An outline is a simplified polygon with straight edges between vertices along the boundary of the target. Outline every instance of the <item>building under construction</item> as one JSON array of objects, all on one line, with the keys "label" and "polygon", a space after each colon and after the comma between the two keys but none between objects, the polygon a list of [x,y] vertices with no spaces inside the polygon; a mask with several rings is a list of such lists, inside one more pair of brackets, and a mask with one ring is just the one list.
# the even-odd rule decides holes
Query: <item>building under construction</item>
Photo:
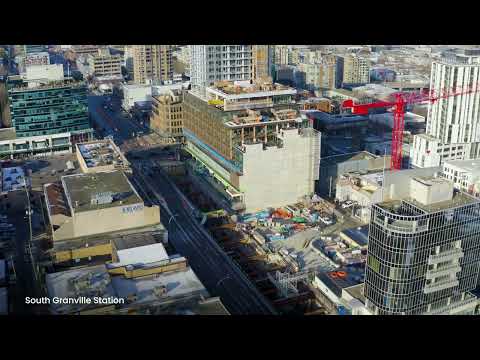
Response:
[{"label": "building under construction", "polygon": [[210,185],[223,199],[221,206],[236,211],[255,211],[271,206],[281,206],[295,202],[302,196],[314,193],[314,182],[318,180],[320,156],[320,133],[314,130],[306,117],[301,115],[294,101],[295,89],[269,82],[245,82],[218,82],[212,87],[207,88],[205,100],[190,92],[186,93],[184,99],[184,135],[186,139],[186,149],[193,158],[188,164],[189,173],[197,180]]}]

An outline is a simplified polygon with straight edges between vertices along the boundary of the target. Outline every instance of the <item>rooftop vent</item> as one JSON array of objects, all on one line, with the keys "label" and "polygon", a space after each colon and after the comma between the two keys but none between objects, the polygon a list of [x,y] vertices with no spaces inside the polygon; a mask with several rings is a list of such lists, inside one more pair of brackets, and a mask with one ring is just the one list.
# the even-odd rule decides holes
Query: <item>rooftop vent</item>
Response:
[{"label": "rooftop vent", "polygon": [[91,196],[91,204],[94,205],[98,205],[109,204],[113,202],[113,192],[104,192],[100,193],[97,193]]}]

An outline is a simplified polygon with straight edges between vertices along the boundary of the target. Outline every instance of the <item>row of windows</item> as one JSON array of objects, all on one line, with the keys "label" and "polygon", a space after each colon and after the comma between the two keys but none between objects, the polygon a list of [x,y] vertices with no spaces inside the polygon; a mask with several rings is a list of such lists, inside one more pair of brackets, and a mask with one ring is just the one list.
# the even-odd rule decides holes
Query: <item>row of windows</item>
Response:
[{"label": "row of windows", "polygon": [[[27,137],[34,136],[47,135],[56,134],[60,132],[70,131],[86,130],[90,128],[88,124],[84,125],[72,126],[71,127],[65,128],[57,128],[48,130],[38,131],[33,131],[17,132],[18,137]],[[59,131],[59,129],[63,130]]]},{"label": "row of windows", "polygon": [[41,99],[54,97],[55,98],[60,97],[64,97],[77,96],[82,97],[86,99],[86,88],[74,88],[70,89],[57,89],[38,91],[16,93],[10,93],[9,95],[11,103],[14,103],[20,100]]},{"label": "row of windows", "polygon": [[37,129],[60,128],[67,128],[73,125],[84,124],[88,126],[89,124],[88,119],[82,117],[80,118],[72,118],[65,121],[55,121],[57,122],[52,121],[41,123],[36,124],[20,125],[15,125],[16,131],[28,131]]}]

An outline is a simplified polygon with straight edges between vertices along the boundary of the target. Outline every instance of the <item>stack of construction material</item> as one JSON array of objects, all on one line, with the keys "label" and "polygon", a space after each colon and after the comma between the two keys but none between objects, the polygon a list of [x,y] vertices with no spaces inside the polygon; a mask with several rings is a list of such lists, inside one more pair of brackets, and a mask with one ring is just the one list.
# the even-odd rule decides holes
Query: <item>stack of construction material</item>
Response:
[{"label": "stack of construction material", "polygon": [[282,208],[277,208],[279,209],[274,209],[276,210],[272,213],[272,217],[282,218],[284,219],[288,219],[292,217],[292,214],[290,213],[286,210]]},{"label": "stack of construction material", "polygon": [[284,236],[278,233],[276,234],[269,234],[266,236],[267,238],[270,242],[279,240],[283,240],[284,238]]}]

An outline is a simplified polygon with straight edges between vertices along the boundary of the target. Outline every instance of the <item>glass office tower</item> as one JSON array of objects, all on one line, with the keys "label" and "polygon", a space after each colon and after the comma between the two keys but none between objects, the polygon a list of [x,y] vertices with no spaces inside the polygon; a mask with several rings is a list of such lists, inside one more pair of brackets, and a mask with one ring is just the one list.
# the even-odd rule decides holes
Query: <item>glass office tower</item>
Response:
[{"label": "glass office tower", "polygon": [[24,45],[24,50],[26,55],[27,54],[34,53],[43,52],[47,51],[47,46],[45,45]]},{"label": "glass office tower", "polygon": [[434,314],[473,314],[478,300],[470,292],[477,287],[480,264],[480,201],[464,193],[455,193],[450,200],[425,205],[411,198],[372,205],[372,214],[369,232],[368,254],[365,283],[366,306],[373,314]]},{"label": "glass office tower", "polygon": [[9,89],[9,99],[11,114],[12,124],[16,131],[16,137],[25,137],[56,134],[70,132],[74,134],[80,134],[92,131],[90,127],[88,113],[87,88],[84,83],[67,80],[31,88],[24,86],[14,86]]}]

